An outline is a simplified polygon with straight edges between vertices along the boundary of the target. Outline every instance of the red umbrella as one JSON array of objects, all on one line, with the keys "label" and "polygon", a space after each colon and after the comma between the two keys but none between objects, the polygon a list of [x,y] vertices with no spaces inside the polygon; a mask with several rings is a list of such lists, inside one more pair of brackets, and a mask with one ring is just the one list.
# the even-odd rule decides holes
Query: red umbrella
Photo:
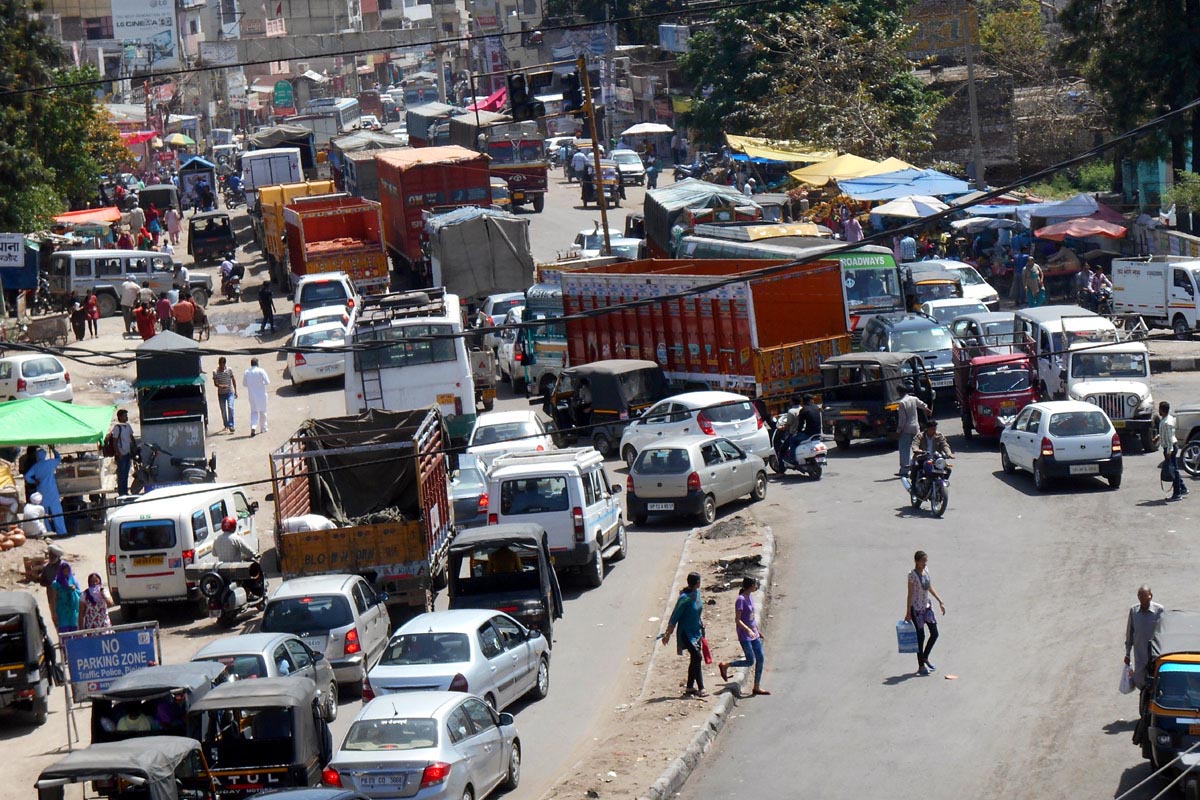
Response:
[{"label": "red umbrella", "polygon": [[1115,239],[1124,237],[1127,231],[1124,227],[1110,222],[1090,217],[1084,217],[1056,223],[1042,228],[1035,231],[1035,236],[1042,239],[1061,241],[1068,237],[1077,238],[1086,238],[1094,236],[1102,236]]}]

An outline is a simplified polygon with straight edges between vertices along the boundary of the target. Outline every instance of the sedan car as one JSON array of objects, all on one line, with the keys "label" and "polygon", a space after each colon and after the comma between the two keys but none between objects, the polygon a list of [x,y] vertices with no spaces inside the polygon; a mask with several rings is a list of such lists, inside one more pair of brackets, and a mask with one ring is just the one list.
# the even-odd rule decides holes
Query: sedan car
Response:
[{"label": "sedan car", "polygon": [[306,326],[295,330],[292,335],[287,354],[287,365],[289,377],[293,386],[308,382],[345,376],[345,356],[343,349],[345,345],[346,329],[340,321],[331,321]]},{"label": "sedan car", "polygon": [[332,667],[323,653],[315,652],[295,635],[284,633],[256,633],[222,638],[205,645],[190,660],[194,662],[210,661],[226,665],[229,676],[239,680],[273,677],[297,676],[310,678],[315,682],[323,699],[322,711],[329,722],[336,719],[338,707],[337,684]]},{"label": "sedan car", "polygon": [[500,714],[475,695],[446,691],[423,691],[376,698],[363,707],[351,726],[343,743],[321,775],[325,786],[353,789],[373,798],[418,797],[422,800],[462,800],[486,797],[498,788],[510,792],[518,787],[521,768],[521,744],[512,714]]},{"label": "sedan car", "polygon": [[494,459],[503,454],[524,451],[547,451],[555,449],[553,441],[540,417],[532,410],[516,410],[518,411],[487,412],[478,416],[468,442],[466,454],[476,456],[486,469]]},{"label": "sedan car", "polygon": [[766,464],[761,457],[745,451],[725,438],[706,436],[681,436],[656,442],[642,451],[630,469],[627,481],[627,507],[630,518],[636,523],[644,525],[650,514],[694,515],[705,525],[715,521],[718,507],[746,495],[757,501],[765,498],[767,483]]},{"label": "sedan car", "polygon": [[30,353],[10,356],[0,359],[0,398],[10,400],[38,397],[63,402],[73,402],[73,390],[69,373],[58,357],[37,353]]},{"label": "sedan car", "polygon": [[930,300],[921,304],[920,311],[940,324],[947,325],[962,315],[987,313],[988,309],[984,304],[978,301],[964,298],[949,298],[945,299]]},{"label": "sedan car", "polygon": [[1111,488],[1116,489],[1121,485],[1123,467],[1122,448],[1119,436],[1108,416],[1098,406],[1079,401],[1066,400],[1036,403],[1026,406],[1012,423],[1000,433],[1001,466],[1006,474],[1014,474],[1018,468],[1031,472],[1038,491],[1047,491],[1053,478],[1092,476],[1105,477]]},{"label": "sedan car", "polygon": [[470,455],[459,456],[459,465],[449,482],[450,495],[454,510],[455,523],[460,529],[487,525],[488,500],[486,471],[478,459]]},{"label": "sedan car", "polygon": [[646,179],[644,162],[636,151],[629,149],[615,149],[610,158],[616,162],[620,175],[622,185],[642,185]]},{"label": "sedan car", "polygon": [[490,609],[455,609],[421,614],[403,625],[393,634],[380,661],[370,672],[364,686],[364,698],[417,691],[452,691],[471,692],[484,698],[492,708],[503,709],[525,695],[541,700],[549,693],[550,645],[539,631],[526,628],[508,614]]},{"label": "sedan car", "polygon": [[680,394],[661,401],[650,408],[637,419],[630,422],[623,431],[619,451],[628,466],[632,466],[641,450],[665,439],[685,435],[704,435],[724,437],[740,447],[766,459],[773,454],[769,433],[755,406],[743,395],[721,391],[697,391]]}]

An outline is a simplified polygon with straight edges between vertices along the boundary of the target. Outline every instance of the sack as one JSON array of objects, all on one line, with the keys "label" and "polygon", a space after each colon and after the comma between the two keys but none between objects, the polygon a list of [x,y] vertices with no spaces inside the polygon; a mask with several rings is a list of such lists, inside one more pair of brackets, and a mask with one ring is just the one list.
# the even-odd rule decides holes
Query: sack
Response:
[{"label": "sack", "polygon": [[103,441],[102,450],[102,455],[105,457],[115,457],[117,454],[114,440],[111,430]]},{"label": "sack", "polygon": [[1123,694],[1130,694],[1136,689],[1133,679],[1134,673],[1131,667],[1123,664],[1119,685],[1119,691]]},{"label": "sack", "polygon": [[1174,479],[1174,470],[1172,460],[1169,456],[1163,461],[1160,472],[1160,481],[1164,483],[1173,483]]},{"label": "sack", "polygon": [[902,620],[896,623],[896,632],[898,647],[899,654],[916,654],[918,650],[917,635],[915,625],[911,622]]},{"label": "sack", "polygon": [[711,665],[713,662],[711,651],[708,643],[706,637],[701,637],[700,643],[701,645],[701,650],[704,662],[707,665]]}]

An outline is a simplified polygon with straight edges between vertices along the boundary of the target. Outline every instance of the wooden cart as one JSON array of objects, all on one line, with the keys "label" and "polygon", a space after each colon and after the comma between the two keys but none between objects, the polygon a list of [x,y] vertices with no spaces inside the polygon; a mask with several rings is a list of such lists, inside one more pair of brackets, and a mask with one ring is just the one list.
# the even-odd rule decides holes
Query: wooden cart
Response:
[{"label": "wooden cart", "polygon": [[69,330],[68,317],[66,313],[33,317],[28,317],[21,320],[22,331],[20,341],[36,344],[66,346],[69,339]]}]

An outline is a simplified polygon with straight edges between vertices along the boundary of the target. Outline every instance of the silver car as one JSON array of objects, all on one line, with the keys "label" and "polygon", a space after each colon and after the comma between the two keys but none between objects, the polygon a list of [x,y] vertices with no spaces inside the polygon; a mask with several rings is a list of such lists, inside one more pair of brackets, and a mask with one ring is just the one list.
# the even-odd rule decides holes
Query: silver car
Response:
[{"label": "silver car", "polygon": [[365,579],[356,575],[323,575],[286,580],[271,596],[264,610],[261,628],[264,632],[296,634],[310,649],[324,654],[332,666],[338,683],[358,686],[387,644],[390,621],[384,602],[386,595],[377,594]]},{"label": "silver car", "polygon": [[540,632],[528,629],[505,613],[486,609],[459,609],[422,614],[407,622],[393,634],[380,661],[370,672],[364,687],[364,698],[417,690],[471,692],[484,698],[493,708],[501,710],[527,694],[540,700],[549,693],[549,644]]},{"label": "silver car", "polygon": [[358,714],[341,746],[323,773],[324,784],[359,791],[371,798],[417,797],[424,799],[481,800],[497,788],[510,792],[520,784],[521,744],[512,714],[497,712],[478,697],[460,692],[428,691],[391,695],[372,700]]},{"label": "silver car", "polygon": [[322,698],[322,710],[328,722],[336,719],[338,708],[338,689],[333,669],[325,655],[312,650],[295,635],[286,633],[256,633],[218,639],[204,646],[191,658],[192,662],[215,662],[225,665],[231,678],[242,680],[273,677],[299,676],[313,679]]},{"label": "silver car", "polygon": [[746,452],[725,438],[687,436],[663,439],[641,451],[628,472],[626,504],[629,516],[635,523],[644,524],[650,514],[694,515],[705,525],[715,521],[717,508],[746,495],[756,502],[766,495],[767,475],[765,462],[759,456]]}]

